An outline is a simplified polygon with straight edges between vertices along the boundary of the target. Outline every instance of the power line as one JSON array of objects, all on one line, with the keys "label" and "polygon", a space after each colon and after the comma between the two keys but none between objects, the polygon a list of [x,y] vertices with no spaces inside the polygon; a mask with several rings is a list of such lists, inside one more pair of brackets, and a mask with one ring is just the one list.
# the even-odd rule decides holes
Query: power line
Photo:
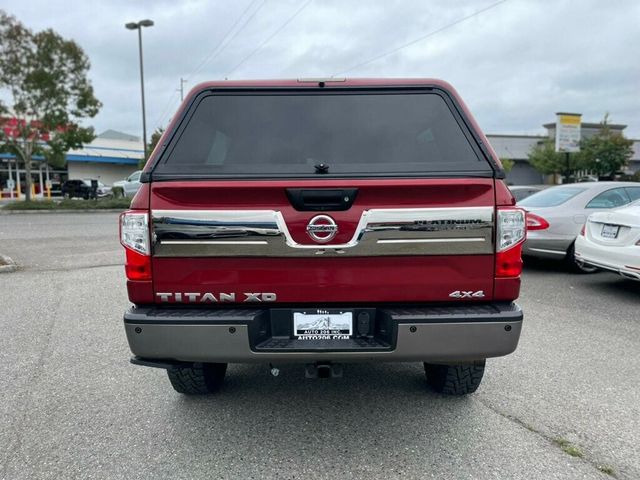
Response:
[{"label": "power line", "polygon": [[465,17],[461,18],[438,29],[430,32],[413,40],[398,47],[378,55],[334,74],[332,77],[343,74],[355,69],[376,61],[382,58],[397,52],[400,50],[424,40],[452,27],[496,7],[501,4],[506,2],[508,0],[500,0]]},{"label": "power line", "polygon": [[313,0],[307,0],[299,9],[282,24],[268,37],[253,50],[250,54],[246,56],[228,72],[223,76],[226,78],[236,70],[254,55],[265,45],[279,33],[303,11]]},{"label": "power line", "polygon": [[157,118],[157,120],[154,124],[154,128],[161,127],[167,114],[168,113],[170,108],[175,102],[178,91],[179,90],[174,90],[176,91],[173,91],[161,113]]},{"label": "power line", "polygon": [[[183,83],[196,74],[209,62],[218,56],[229,44],[247,25],[258,12],[266,2],[266,0],[262,0],[262,2],[236,31],[230,39],[229,36],[243,19],[243,18],[259,0],[252,0],[237,18],[231,26],[225,33],[220,41],[203,59],[193,72],[186,79],[180,78],[181,90]],[[170,95],[164,108],[155,125],[160,127],[170,108],[175,102],[175,95],[178,90]]]},{"label": "power line", "polygon": [[187,78],[188,79],[195,75],[197,73],[208,63],[219,55],[238,35],[249,23],[266,3],[266,0],[262,0],[262,2],[235,32],[229,37],[239,23],[248,11],[256,4],[258,0],[252,0],[224,35],[220,42],[216,46],[201,62],[198,66]]}]

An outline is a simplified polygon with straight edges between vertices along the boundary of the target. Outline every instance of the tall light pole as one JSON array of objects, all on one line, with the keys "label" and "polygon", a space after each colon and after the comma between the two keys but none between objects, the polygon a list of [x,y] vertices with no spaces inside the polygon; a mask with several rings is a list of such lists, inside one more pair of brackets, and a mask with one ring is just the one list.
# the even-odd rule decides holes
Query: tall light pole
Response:
[{"label": "tall light pole", "polygon": [[140,73],[141,87],[142,111],[143,135],[143,146],[145,161],[147,157],[147,141],[146,120],[145,105],[144,84],[143,61],[142,38],[142,27],[150,27],[154,25],[154,21],[147,19],[136,22],[130,22],[124,25],[126,28],[132,30],[138,30],[139,50]]}]

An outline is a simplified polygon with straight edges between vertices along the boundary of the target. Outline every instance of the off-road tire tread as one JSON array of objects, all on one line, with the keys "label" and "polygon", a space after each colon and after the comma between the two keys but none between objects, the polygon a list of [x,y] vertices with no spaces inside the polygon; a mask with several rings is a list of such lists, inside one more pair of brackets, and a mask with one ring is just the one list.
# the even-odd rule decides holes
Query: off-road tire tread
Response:
[{"label": "off-road tire tread", "polygon": [[168,377],[171,384],[175,391],[187,395],[200,395],[213,393],[219,390],[223,384],[224,378],[226,372],[227,364],[215,363],[195,363],[189,367],[174,367],[167,370]]},{"label": "off-road tire tread", "polygon": [[485,366],[485,361],[481,360],[466,364],[449,365],[433,364],[425,363],[424,366],[428,384],[437,392],[449,395],[464,395],[473,393],[478,389],[483,377]]}]

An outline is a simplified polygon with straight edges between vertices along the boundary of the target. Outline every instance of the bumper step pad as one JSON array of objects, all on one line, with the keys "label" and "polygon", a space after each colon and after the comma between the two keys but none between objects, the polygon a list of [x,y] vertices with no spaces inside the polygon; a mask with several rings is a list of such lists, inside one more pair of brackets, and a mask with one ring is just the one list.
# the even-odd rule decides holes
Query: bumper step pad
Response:
[{"label": "bumper step pad", "polygon": [[389,344],[378,339],[368,338],[356,338],[345,340],[305,340],[286,338],[271,338],[261,343],[255,347],[255,351],[350,351],[354,350],[371,351],[382,351],[391,349]]}]

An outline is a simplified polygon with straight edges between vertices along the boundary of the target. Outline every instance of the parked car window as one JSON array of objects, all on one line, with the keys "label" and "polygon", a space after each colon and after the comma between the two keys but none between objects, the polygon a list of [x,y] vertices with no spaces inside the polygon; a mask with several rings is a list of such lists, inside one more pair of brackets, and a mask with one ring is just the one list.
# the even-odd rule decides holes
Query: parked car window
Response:
[{"label": "parked car window", "polygon": [[640,199],[640,187],[628,187],[624,189],[626,190],[626,192],[632,201],[634,201]]},{"label": "parked car window", "polygon": [[530,189],[526,188],[513,188],[515,189],[511,189],[511,191],[517,202],[518,202],[540,191],[539,189],[531,188]]},{"label": "parked car window", "polygon": [[128,177],[127,181],[130,182],[138,182],[141,174],[141,172],[134,172],[133,174]]},{"label": "parked car window", "polygon": [[626,204],[631,201],[624,188],[615,188],[601,193],[592,199],[586,206],[586,208],[615,208]]},{"label": "parked car window", "polygon": [[557,187],[541,191],[530,196],[519,202],[519,205],[527,207],[551,207],[561,205],[577,195],[585,191],[585,188],[575,187]]}]

